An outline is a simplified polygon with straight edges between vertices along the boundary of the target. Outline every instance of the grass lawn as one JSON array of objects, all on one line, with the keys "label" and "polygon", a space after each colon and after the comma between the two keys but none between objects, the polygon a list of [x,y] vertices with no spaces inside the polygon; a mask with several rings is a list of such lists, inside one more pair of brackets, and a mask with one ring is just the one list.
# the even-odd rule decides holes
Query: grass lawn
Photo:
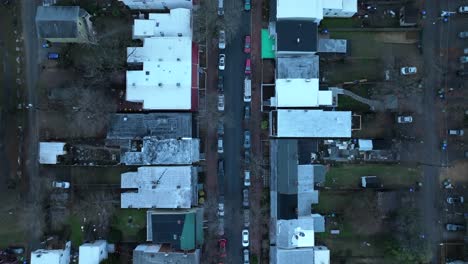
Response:
[{"label": "grass lawn", "polygon": [[362,22],[358,19],[348,18],[324,18],[321,22],[321,28],[325,28],[329,29],[336,28],[347,28],[360,27]]},{"label": "grass lawn", "polygon": [[334,167],[331,167],[326,176],[325,187],[346,188],[357,188],[360,181],[360,177],[365,176],[378,176],[385,187],[401,187],[414,186],[415,182],[420,180],[421,174],[420,169],[414,166],[391,165],[379,164],[370,164],[366,165],[342,165]]},{"label": "grass lawn", "polygon": [[[112,228],[116,229],[122,232],[122,241],[128,242],[132,242],[145,241],[146,239],[146,210],[130,209],[119,209],[114,216],[112,224]],[[143,229],[145,232],[142,232]]]},{"label": "grass lawn", "polygon": [[84,237],[83,233],[81,230],[81,225],[80,218],[76,216],[70,216],[68,220],[68,225],[70,228],[71,233],[70,234],[70,242],[71,240],[73,246],[78,246],[82,244],[83,243]]},{"label": "grass lawn", "polygon": [[[0,197],[3,203],[0,213],[2,215],[0,218],[0,248],[6,247],[10,245],[25,245],[26,239],[19,223],[19,211],[17,208],[21,205],[16,192],[8,191],[3,193],[2,193]],[[10,209],[13,214],[9,214]]]},{"label": "grass lawn", "polygon": [[336,39],[344,39],[348,40],[350,50],[349,52],[351,57],[362,58],[379,58],[384,55],[385,47],[384,43],[376,40],[377,33],[373,32],[355,32],[357,31],[349,32],[333,32],[331,29],[330,37]]}]

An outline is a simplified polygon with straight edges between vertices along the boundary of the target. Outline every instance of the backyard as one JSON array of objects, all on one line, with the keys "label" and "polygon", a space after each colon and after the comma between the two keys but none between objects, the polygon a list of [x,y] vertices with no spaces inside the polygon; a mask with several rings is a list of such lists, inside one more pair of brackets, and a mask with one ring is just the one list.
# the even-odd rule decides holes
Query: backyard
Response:
[{"label": "backyard", "polygon": [[358,185],[362,176],[377,176],[380,180],[384,188],[402,188],[414,186],[416,182],[421,181],[421,172],[419,168],[414,166],[409,166],[390,164],[367,164],[365,165],[339,165],[330,167],[329,171],[327,172],[325,186],[334,189],[351,189],[358,188]]}]

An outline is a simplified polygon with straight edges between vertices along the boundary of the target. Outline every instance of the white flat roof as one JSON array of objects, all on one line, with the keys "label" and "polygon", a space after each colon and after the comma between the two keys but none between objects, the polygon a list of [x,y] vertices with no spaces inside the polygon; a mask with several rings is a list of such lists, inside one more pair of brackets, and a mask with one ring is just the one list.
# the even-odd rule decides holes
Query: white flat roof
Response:
[{"label": "white flat roof", "polygon": [[192,202],[192,194],[194,190],[192,183],[192,166],[174,166],[172,167],[160,166],[158,167],[139,167],[137,172],[129,172],[121,174],[121,189],[138,189],[138,192],[126,192],[121,194],[121,208],[191,208]]},{"label": "white flat roof", "polygon": [[185,37],[189,37],[192,35],[191,24],[191,9],[179,8],[170,10],[170,13],[149,13],[149,19],[135,19],[134,23],[133,34],[133,38],[152,37],[171,37],[169,36],[176,37],[181,35]]},{"label": "white flat roof", "polygon": [[71,242],[67,242],[64,250],[54,250],[38,249],[32,252],[31,253],[31,264],[69,264],[70,262],[70,252]]},{"label": "white flat roof", "polygon": [[315,79],[276,79],[276,97],[277,107],[316,107],[320,105],[333,105],[332,91],[319,91],[319,80],[314,78]]},{"label": "white flat roof", "polygon": [[80,246],[79,249],[79,264],[99,264],[102,260],[107,259],[108,255],[107,248],[107,242],[104,240],[98,240],[93,243],[86,243]]},{"label": "white flat roof", "polygon": [[191,76],[192,62],[191,58],[192,46],[191,38],[187,37],[166,37],[162,38],[145,38],[143,47],[133,47],[127,48],[128,62],[143,62],[143,71],[127,71],[127,86],[126,101],[143,102],[143,108],[148,109],[187,110],[191,109],[191,89],[192,83]]},{"label": "white flat roof", "polygon": [[57,164],[57,156],[66,154],[66,152],[64,149],[65,143],[61,142],[40,142],[39,145],[39,163],[42,164]]},{"label": "white flat roof", "polygon": [[288,110],[281,109],[277,110],[276,131],[276,137],[307,138],[350,138],[351,134],[352,116],[350,111],[334,111],[312,110]]},{"label": "white flat roof", "polygon": [[358,1],[356,0],[342,0],[342,8],[344,12],[351,12],[356,13],[357,11]]},{"label": "white flat roof", "polygon": [[287,19],[291,18],[295,19],[318,20],[323,19],[323,13],[322,0],[277,0],[277,19]]},{"label": "white flat roof", "polygon": [[342,9],[343,5],[343,1],[347,1],[345,0],[322,0],[323,8],[326,9]]},{"label": "white flat roof", "polygon": [[329,264],[330,262],[330,253],[329,249],[323,246],[318,246],[314,247],[314,264]]}]

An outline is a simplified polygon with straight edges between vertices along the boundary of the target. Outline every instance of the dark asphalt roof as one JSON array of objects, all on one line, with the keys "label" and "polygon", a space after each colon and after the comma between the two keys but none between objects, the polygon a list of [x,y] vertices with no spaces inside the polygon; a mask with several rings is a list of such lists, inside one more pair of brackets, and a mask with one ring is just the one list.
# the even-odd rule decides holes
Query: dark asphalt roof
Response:
[{"label": "dark asphalt roof", "polygon": [[277,141],[277,165],[277,185],[279,193],[288,194],[297,194],[298,172],[298,155],[297,140],[293,139],[283,139]]},{"label": "dark asphalt roof", "polygon": [[306,164],[310,164],[311,162],[311,153],[317,153],[318,151],[318,140],[314,139],[299,139],[298,142],[298,156],[299,164],[301,165]]},{"label": "dark asphalt roof", "polygon": [[80,7],[76,6],[52,6],[46,7],[40,6],[37,8],[36,19],[36,24],[37,30],[39,37],[44,38],[73,38],[77,37],[78,31],[78,20],[80,11]]},{"label": "dark asphalt roof", "polygon": [[309,21],[299,20],[281,20],[276,22],[277,42],[277,51],[293,51],[304,52],[313,52],[317,51],[318,39],[317,41],[318,34],[317,23]]},{"label": "dark asphalt roof", "polygon": [[288,220],[293,219],[297,219],[297,213],[296,211],[298,207],[298,198],[297,194],[287,195],[278,193],[277,200],[277,219]]}]

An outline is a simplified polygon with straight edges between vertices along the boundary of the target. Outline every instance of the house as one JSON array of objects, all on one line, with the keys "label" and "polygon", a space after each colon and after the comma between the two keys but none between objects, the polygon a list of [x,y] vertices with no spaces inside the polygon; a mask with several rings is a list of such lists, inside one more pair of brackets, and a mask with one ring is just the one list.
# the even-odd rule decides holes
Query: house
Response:
[{"label": "house", "polygon": [[148,10],[165,10],[179,8],[183,8],[192,9],[193,3],[192,5],[192,0],[143,0],[145,1],[139,0],[118,0],[122,2],[131,9]]},{"label": "house", "polygon": [[168,245],[174,251],[187,251],[194,250],[203,244],[203,209],[199,208],[190,208],[192,209],[178,210],[159,210],[155,211],[149,210],[147,213],[147,241],[150,241],[155,244],[161,244]]},{"label": "house", "polygon": [[64,155],[67,153],[64,148],[66,143],[62,142],[40,142],[39,145],[39,163],[42,164],[57,164],[58,162],[58,156]]},{"label": "house", "polygon": [[190,208],[197,205],[198,200],[197,197],[198,192],[197,187],[197,173],[196,168],[189,166],[175,166],[167,167],[160,166],[156,167],[139,167],[137,172],[128,172],[121,174],[121,188],[124,189],[121,195],[121,208]]},{"label": "house", "polygon": [[319,91],[319,78],[305,79],[292,79],[288,78],[286,79],[276,79],[275,93],[276,93],[275,97],[271,98],[271,106],[275,106],[279,108],[307,108],[323,106],[332,106],[333,102],[333,98],[332,91]]},{"label": "house", "polygon": [[323,5],[323,17],[342,18],[347,18],[351,17],[355,14],[357,13],[357,0],[324,0],[322,1]]},{"label": "house", "polygon": [[279,109],[270,112],[270,136],[280,138],[347,138],[351,137],[352,116],[350,111],[329,111],[317,110]]},{"label": "house", "polygon": [[92,24],[90,20],[90,14],[78,6],[38,6],[35,20],[36,22],[36,29],[38,37],[52,42],[63,43],[92,43],[96,42],[92,27]]},{"label": "house", "polygon": [[307,247],[312,247],[315,245],[314,234],[314,227],[313,218],[310,217],[306,218],[286,220],[278,220],[276,224],[276,231],[277,235],[276,246],[279,248],[289,249]]},{"label": "house", "polygon": [[192,43],[191,12],[185,9],[176,9],[167,14],[150,14],[148,20],[135,19],[133,37],[143,39],[143,47],[127,47],[127,63],[138,69],[126,71],[126,100],[143,104],[143,109],[150,110],[181,110],[185,111],[196,110],[198,103],[198,47]]},{"label": "house", "polygon": [[315,55],[310,56],[283,57],[276,58],[276,79],[319,79],[319,56]]},{"label": "house", "polygon": [[112,253],[114,248],[114,244],[109,244],[104,240],[98,240],[91,243],[85,243],[79,247],[79,264],[98,264],[102,261],[108,258],[108,253]]},{"label": "house", "polygon": [[167,139],[190,138],[192,137],[192,114],[187,112],[169,113],[163,112],[161,113],[153,113],[141,114],[137,113],[127,114],[113,114],[110,119],[109,126],[107,131],[106,142],[106,146],[119,146],[124,151],[130,151],[132,148],[132,141],[141,140],[145,137],[149,136],[159,140]]},{"label": "house", "polygon": [[330,264],[330,253],[329,249],[324,246],[319,246],[303,248],[288,249],[284,249],[273,246],[270,249],[270,264],[281,264],[285,263],[292,264],[301,264],[305,263],[314,264]]},{"label": "house", "polygon": [[120,161],[126,165],[188,165],[199,162],[200,158],[200,140],[192,138],[166,139],[159,140],[154,137],[145,137],[141,140],[135,141],[136,146],[132,146],[130,150],[122,153]]},{"label": "house", "polygon": [[65,245],[65,249],[50,249],[52,250],[44,249],[38,249],[32,252],[31,253],[31,264],[69,264],[70,262],[70,255],[71,243],[69,240]]},{"label": "house", "polygon": [[165,263],[192,264],[201,264],[200,260],[201,254],[200,249],[196,249],[191,251],[186,251],[182,252],[178,251],[174,251],[168,247],[160,244],[152,244],[148,245],[139,245],[134,249],[133,254],[133,264],[156,264]]},{"label": "house", "polygon": [[304,20],[278,20],[276,23],[276,52],[277,56],[293,56],[301,54],[305,54],[312,55],[317,52],[318,42],[318,24],[315,22]]},{"label": "house", "polygon": [[192,37],[191,18],[191,10],[182,8],[178,8],[176,9],[171,9],[169,13],[151,13],[148,15],[148,19],[135,19],[133,29],[133,39],[142,39],[150,37]]},{"label": "house", "polygon": [[357,0],[277,0],[277,6],[276,4],[277,11],[276,16],[278,21],[280,20],[293,19],[314,21],[314,22],[318,23],[325,17],[330,17],[345,18],[352,17],[357,11]]}]

